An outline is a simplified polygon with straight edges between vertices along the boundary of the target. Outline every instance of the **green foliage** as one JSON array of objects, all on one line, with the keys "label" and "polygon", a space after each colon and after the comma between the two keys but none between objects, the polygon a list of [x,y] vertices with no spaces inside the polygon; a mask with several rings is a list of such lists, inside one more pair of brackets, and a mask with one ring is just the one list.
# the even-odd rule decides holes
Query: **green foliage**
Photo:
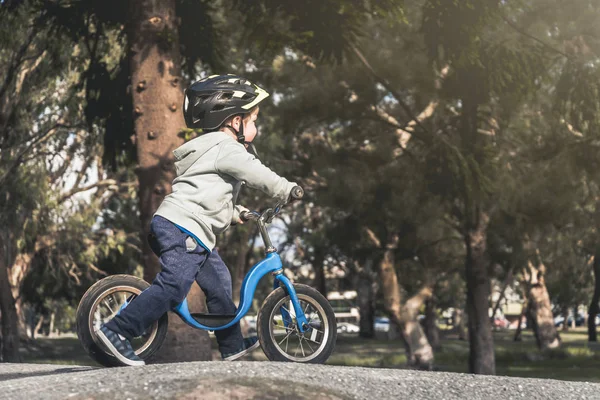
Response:
[{"label": "green foliage", "polygon": [[247,28],[249,42],[259,40],[265,49],[280,50],[286,47],[297,49],[308,55],[319,59],[342,60],[344,53],[350,50],[358,37],[366,35],[363,26],[368,15],[383,15],[401,18],[403,1],[393,0],[377,0],[373,1],[355,0],[312,0],[301,2],[284,2],[273,0],[265,0],[253,2],[235,0],[234,5],[242,12]]},{"label": "green foliage", "polygon": [[228,17],[222,15],[223,5],[213,1],[179,0],[176,3],[176,13],[181,22],[178,27],[179,31],[179,41],[183,60],[182,67],[187,74],[189,79],[193,79],[197,74],[198,63],[218,69],[224,68],[223,60],[224,50],[228,44],[227,36],[228,32],[223,26],[223,20]]}]

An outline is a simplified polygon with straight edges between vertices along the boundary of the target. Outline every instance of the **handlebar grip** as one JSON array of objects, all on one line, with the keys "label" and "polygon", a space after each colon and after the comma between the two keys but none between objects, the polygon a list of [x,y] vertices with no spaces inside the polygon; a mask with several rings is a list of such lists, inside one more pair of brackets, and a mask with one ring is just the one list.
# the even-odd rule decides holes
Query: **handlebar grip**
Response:
[{"label": "handlebar grip", "polygon": [[303,198],[304,194],[304,192],[303,188],[299,186],[294,186],[290,194],[291,199],[295,200],[299,200]]},{"label": "handlebar grip", "polygon": [[242,211],[240,214],[240,219],[244,221],[250,221],[251,213],[247,211]]}]

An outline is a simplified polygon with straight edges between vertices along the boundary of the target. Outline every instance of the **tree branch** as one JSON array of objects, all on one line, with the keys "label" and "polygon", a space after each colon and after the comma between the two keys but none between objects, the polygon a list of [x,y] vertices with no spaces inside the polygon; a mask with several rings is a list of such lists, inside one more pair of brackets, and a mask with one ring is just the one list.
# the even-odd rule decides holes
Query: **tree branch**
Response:
[{"label": "tree branch", "polygon": [[68,127],[61,122],[59,122],[43,134],[34,139],[26,148],[22,150],[12,163],[7,169],[5,173],[0,177],[0,187],[2,187],[6,180],[15,170],[20,164],[25,154],[29,152],[36,145],[46,140],[57,133],[59,128]]},{"label": "tree branch", "polygon": [[364,227],[364,230],[371,242],[375,247],[380,248],[382,247],[381,242],[374,232],[369,228],[368,227]]},{"label": "tree branch", "polygon": [[36,56],[35,60],[31,63],[32,65],[28,67],[24,67],[21,71],[19,71],[15,87],[15,90],[11,97],[19,97],[20,93],[21,93],[22,85],[28,74],[37,68],[41,62],[43,58],[47,53],[47,50],[44,50],[43,52]]},{"label": "tree branch", "polygon": [[405,312],[409,315],[409,319],[413,319],[416,318],[418,310],[425,301],[432,297],[433,293],[433,283],[427,282],[418,292],[407,300],[403,308]]},{"label": "tree branch", "polygon": [[78,193],[90,190],[94,188],[100,188],[113,186],[118,184],[116,180],[112,179],[108,179],[101,181],[82,187],[76,187],[60,197],[59,204],[65,201],[77,193]]},{"label": "tree branch", "polygon": [[427,129],[422,125],[420,120],[414,114],[408,105],[403,101],[402,97],[391,85],[386,79],[378,75],[359,49],[355,45],[351,45],[351,47],[355,55],[356,55],[363,65],[376,81],[383,85],[388,92],[392,94],[402,108],[412,121],[415,121],[415,125],[419,127],[424,133],[429,133]]},{"label": "tree branch", "polygon": [[64,174],[70,165],[73,158],[76,152],[83,140],[82,135],[82,130],[77,130],[75,139],[72,144],[68,148],[66,157],[63,162],[61,166],[57,169],[55,173],[51,174],[51,181],[54,182],[60,177]]},{"label": "tree branch", "polygon": [[548,49],[556,53],[561,55],[570,60],[570,56],[560,50],[555,48],[525,31],[512,22],[502,14],[501,17],[509,26],[522,35],[527,37],[537,42]]},{"label": "tree branch", "polygon": [[8,67],[4,81],[0,87],[0,102],[3,99],[10,84],[13,80],[17,69],[23,61],[23,56],[24,58],[26,52],[36,35],[38,26],[34,24],[34,27],[29,34],[27,39],[21,46],[14,56],[9,67]]}]

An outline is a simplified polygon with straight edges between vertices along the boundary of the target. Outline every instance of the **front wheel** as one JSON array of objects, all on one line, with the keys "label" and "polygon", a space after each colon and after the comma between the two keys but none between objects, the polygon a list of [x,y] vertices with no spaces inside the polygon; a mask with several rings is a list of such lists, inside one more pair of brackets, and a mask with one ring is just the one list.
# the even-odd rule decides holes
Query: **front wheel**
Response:
[{"label": "front wheel", "polygon": [[[304,333],[300,333],[297,326],[295,312],[290,297],[283,288],[279,288],[272,292],[265,300],[258,314],[257,321],[258,335],[261,346],[268,359],[272,361],[289,361],[305,363],[324,363],[332,353],[335,347],[337,332],[334,312],[326,298],[316,290],[306,285],[294,284],[300,305],[308,321],[308,326]],[[291,316],[291,323],[285,323],[281,313]]]}]

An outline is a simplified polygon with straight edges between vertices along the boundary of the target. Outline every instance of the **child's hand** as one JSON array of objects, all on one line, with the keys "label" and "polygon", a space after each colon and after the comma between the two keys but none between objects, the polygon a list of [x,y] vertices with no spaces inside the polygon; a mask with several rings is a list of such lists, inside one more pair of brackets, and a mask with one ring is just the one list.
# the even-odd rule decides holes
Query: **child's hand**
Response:
[{"label": "child's hand", "polygon": [[244,212],[250,212],[248,211],[250,210],[245,207],[238,205],[236,205],[236,210],[237,208],[238,212],[237,224],[244,224],[245,221],[241,218],[241,214]]}]

